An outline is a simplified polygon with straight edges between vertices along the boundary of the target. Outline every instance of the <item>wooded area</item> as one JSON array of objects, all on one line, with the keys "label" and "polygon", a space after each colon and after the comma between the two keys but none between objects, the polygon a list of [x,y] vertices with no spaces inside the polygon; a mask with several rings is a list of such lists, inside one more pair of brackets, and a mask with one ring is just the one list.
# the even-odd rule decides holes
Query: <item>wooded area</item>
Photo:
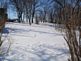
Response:
[{"label": "wooded area", "polygon": [[[18,22],[21,23],[26,23],[28,22],[31,26],[32,24],[33,23],[40,24],[40,22],[44,22],[43,23],[47,22],[52,23],[57,25],[58,24],[59,26],[62,25],[64,26],[60,27],[63,31],[65,34],[64,38],[69,48],[70,53],[71,57],[67,60],[70,61],[81,61],[81,0],[47,0],[46,2],[39,0],[10,0],[8,1],[4,1],[4,4],[1,3],[1,5],[7,8],[7,9],[11,8],[15,9],[15,10],[17,13]],[[77,30],[79,33],[79,39],[76,32]],[[8,6],[12,5],[11,6],[11,7]]]}]

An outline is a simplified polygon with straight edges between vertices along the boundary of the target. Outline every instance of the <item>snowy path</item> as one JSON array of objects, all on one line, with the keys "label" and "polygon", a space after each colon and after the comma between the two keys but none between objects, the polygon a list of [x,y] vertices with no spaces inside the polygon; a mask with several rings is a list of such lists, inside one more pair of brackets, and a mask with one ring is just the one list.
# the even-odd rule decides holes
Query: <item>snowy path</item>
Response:
[{"label": "snowy path", "polygon": [[[8,55],[5,56],[5,60],[3,61],[67,61],[67,57],[68,51],[67,46],[64,39],[63,38],[62,34],[59,32],[58,32],[52,27],[45,25],[47,26],[43,25],[36,25],[34,24],[31,26],[24,24],[19,24],[13,23],[15,24],[10,23],[8,24],[7,24],[5,29],[7,32],[7,33],[9,32],[8,36],[6,40],[9,39],[11,42],[11,47],[10,47]],[[5,41],[4,45],[6,45],[6,47],[4,47],[4,49],[7,48],[7,45]]]}]

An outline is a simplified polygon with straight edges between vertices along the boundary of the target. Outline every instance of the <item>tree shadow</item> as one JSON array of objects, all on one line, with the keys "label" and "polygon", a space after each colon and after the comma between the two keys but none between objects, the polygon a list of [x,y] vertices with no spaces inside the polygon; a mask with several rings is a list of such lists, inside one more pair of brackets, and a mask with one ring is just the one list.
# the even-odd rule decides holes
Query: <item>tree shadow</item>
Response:
[{"label": "tree shadow", "polygon": [[[52,61],[58,61],[63,58],[58,58],[62,56],[64,56],[70,53],[68,52],[68,49],[65,48],[57,48],[53,46],[49,46],[49,47],[48,46],[39,45],[39,46],[35,47],[32,48],[31,50],[27,50],[27,48],[19,48],[19,47],[16,48],[17,49],[13,51],[11,55],[17,54],[17,56],[19,56],[19,53],[21,55],[22,58],[26,53],[32,54],[31,57],[29,58],[30,59],[30,61],[33,61],[34,60],[34,61],[37,61],[38,56],[40,59],[39,61],[51,61],[52,60]],[[12,59],[5,59],[9,61],[14,61]],[[49,52],[47,52],[48,50],[52,50],[53,52],[51,52],[49,53]],[[35,57],[32,57],[32,55],[35,55]],[[22,59],[21,61],[24,60],[25,58]],[[54,54],[54,52],[58,52]],[[60,52],[60,53],[59,53]],[[63,57],[64,58],[64,57]],[[19,59],[20,60],[20,59]],[[59,59],[59,60],[58,59]]]},{"label": "tree shadow", "polygon": [[25,29],[19,29],[6,27],[3,32],[4,33],[10,33],[8,32],[13,33],[17,33],[30,32],[36,32],[42,34],[47,34],[57,36],[61,36],[65,34],[51,32],[43,31],[31,29],[23,30]]},{"label": "tree shadow", "polygon": [[[38,50],[34,48],[33,50],[35,51],[34,54],[35,54],[41,58],[41,61],[50,61],[52,58],[53,61],[57,61],[59,59],[57,58],[63,55],[67,55],[69,53],[68,49],[64,48],[56,48],[51,46],[47,47],[49,46],[43,46],[43,44],[41,49],[41,46],[39,47],[40,49]],[[46,52],[49,48],[50,50],[59,52],[61,53],[57,53],[53,54],[54,53],[48,54],[50,53]],[[42,48],[43,48],[43,49],[42,50]]]},{"label": "tree shadow", "polygon": [[9,33],[9,29],[8,28],[4,28],[2,33],[4,34],[8,34]]},{"label": "tree shadow", "polygon": [[31,30],[26,30],[22,29],[10,28],[8,27],[4,29],[4,31],[8,30],[8,32],[15,33],[25,32],[29,32]]}]

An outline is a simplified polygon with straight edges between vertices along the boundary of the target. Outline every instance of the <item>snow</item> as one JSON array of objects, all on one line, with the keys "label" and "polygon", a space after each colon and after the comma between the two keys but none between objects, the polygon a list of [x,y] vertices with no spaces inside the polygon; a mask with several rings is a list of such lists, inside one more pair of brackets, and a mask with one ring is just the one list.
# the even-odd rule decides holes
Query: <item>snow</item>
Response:
[{"label": "snow", "polygon": [[[5,28],[2,40],[4,41],[4,42],[1,49],[3,49],[1,50],[7,52],[7,54],[0,56],[2,60],[3,61],[68,61],[69,53],[67,45],[63,37],[62,33],[55,30],[55,28],[48,23],[44,24],[36,25],[37,24],[32,24],[31,26],[27,24],[11,23],[7,23]],[[7,51],[8,49],[9,47],[9,51]]]}]

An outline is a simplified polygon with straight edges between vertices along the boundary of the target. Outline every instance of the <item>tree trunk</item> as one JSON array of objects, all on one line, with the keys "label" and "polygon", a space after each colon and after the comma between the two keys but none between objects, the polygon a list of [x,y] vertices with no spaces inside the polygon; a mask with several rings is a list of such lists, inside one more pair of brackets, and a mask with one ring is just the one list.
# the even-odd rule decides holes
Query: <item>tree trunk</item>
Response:
[{"label": "tree trunk", "polygon": [[81,28],[79,26],[79,51],[80,53],[79,54],[81,58]]},{"label": "tree trunk", "polygon": [[78,42],[76,38],[77,38],[76,33],[76,31],[70,27],[65,27],[67,28],[66,35],[66,39],[65,39],[68,45],[71,56],[71,61],[80,61],[79,51],[80,53],[79,48]]}]

